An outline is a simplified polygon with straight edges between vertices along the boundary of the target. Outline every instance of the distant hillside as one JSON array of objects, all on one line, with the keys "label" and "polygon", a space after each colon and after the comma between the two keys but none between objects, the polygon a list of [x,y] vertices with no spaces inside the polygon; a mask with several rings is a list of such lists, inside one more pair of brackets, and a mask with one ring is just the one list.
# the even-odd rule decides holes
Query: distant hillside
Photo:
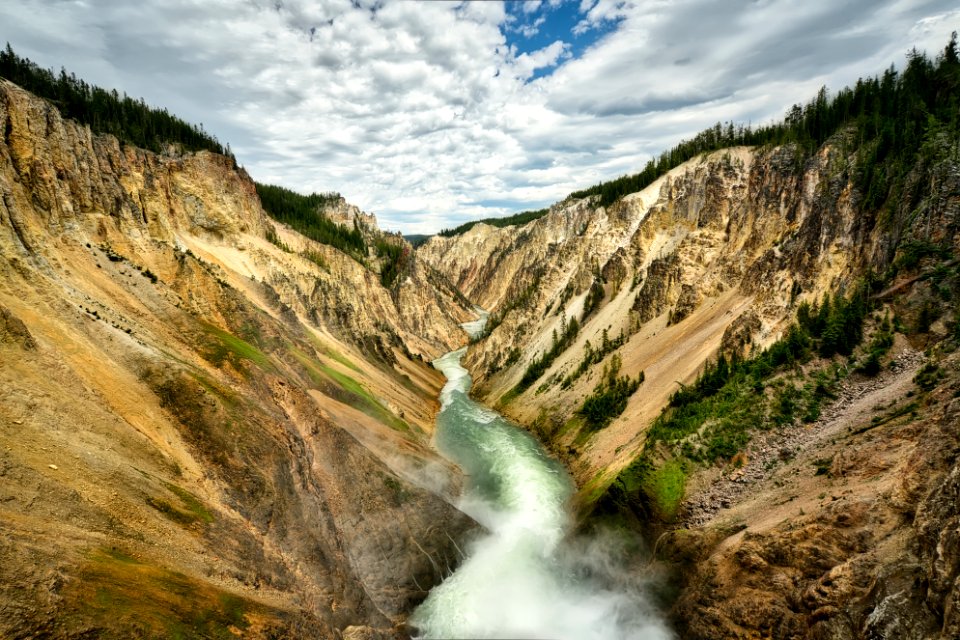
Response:
[{"label": "distant hillside", "polygon": [[476,225],[481,223],[500,228],[515,225],[523,225],[542,217],[548,212],[548,209],[541,209],[521,212],[510,216],[498,218],[489,218],[468,222],[452,229],[445,229],[439,232],[440,236],[451,237],[465,233],[471,229]]},{"label": "distant hillside", "polygon": [[[639,191],[670,170],[702,154],[734,146],[774,146],[795,143],[805,152],[812,152],[842,127],[850,127],[861,149],[858,160],[861,169],[858,186],[865,195],[867,208],[877,208],[892,196],[894,200],[913,166],[913,157],[929,135],[957,136],[960,127],[956,94],[959,85],[957,35],[955,31],[950,41],[935,61],[915,49],[908,53],[906,69],[899,75],[892,65],[879,77],[858,80],[854,87],[845,87],[832,97],[824,86],[807,105],[794,104],[782,122],[754,129],[748,126],[718,123],[649,161],[641,172],[601,183],[570,194],[571,199],[599,196],[599,206],[608,206],[625,195]],[[897,191],[888,194],[892,186]]]},{"label": "distant hillside", "polygon": [[[735,146],[772,146],[795,144],[808,153],[816,149],[842,127],[851,127],[864,152],[858,157],[862,168],[858,186],[866,196],[868,208],[878,208],[887,200],[890,187],[901,188],[912,165],[911,159],[929,134],[957,136],[960,126],[957,119],[956,89],[960,81],[957,77],[957,40],[955,35],[935,61],[915,49],[909,53],[906,69],[899,75],[892,66],[879,77],[858,80],[854,87],[846,87],[831,97],[824,86],[807,105],[793,104],[782,122],[754,129],[750,126],[718,123],[650,160],[640,172],[615,178],[571,193],[567,199],[598,197],[598,206],[609,206],[627,194],[638,192],[669,171],[700,155]],[[480,222],[499,227],[525,224],[543,216],[547,209],[519,213],[510,217],[476,220],[439,233],[446,237],[461,235]]]},{"label": "distant hillside", "polygon": [[403,234],[404,239],[408,242],[415,248],[421,245],[434,236],[431,234]]}]

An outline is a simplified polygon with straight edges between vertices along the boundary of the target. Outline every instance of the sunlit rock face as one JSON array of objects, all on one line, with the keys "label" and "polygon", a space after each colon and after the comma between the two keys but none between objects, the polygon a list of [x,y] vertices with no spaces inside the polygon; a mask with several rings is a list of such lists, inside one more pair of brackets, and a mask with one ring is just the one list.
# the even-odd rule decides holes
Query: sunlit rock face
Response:
[{"label": "sunlit rock face", "polygon": [[[430,239],[417,253],[490,313],[492,332],[472,346],[464,362],[477,381],[473,394],[527,427],[569,466],[578,488],[574,500],[584,521],[620,472],[644,449],[644,435],[679,384],[689,384],[716,353],[749,353],[775,341],[795,318],[798,305],[849,289],[862,279],[889,269],[898,245],[935,247],[947,257],[929,260],[876,294],[877,310],[865,327],[874,332],[886,313],[913,327],[926,304],[944,315],[925,332],[899,331],[880,375],[846,378],[818,415],[781,433],[761,434],[734,459],[690,469],[678,520],[658,523],[651,513],[626,513],[636,530],[652,532],[659,558],[676,572],[679,594],[671,612],[677,633],[683,638],[952,638],[957,636],[956,485],[958,449],[955,284],[936,285],[937,278],[951,279],[960,245],[960,176],[952,143],[941,140],[936,163],[907,177],[909,197],[878,212],[864,210],[856,185],[856,157],[846,152],[843,132],[810,155],[792,147],[722,150],[682,164],[643,190],[605,208],[590,200],[568,200],[554,205],[545,216],[522,227],[495,228],[480,224],[461,236]],[[620,416],[601,430],[579,429],[575,414],[613,356],[573,377],[589,348],[620,337],[621,372],[647,376]],[[518,392],[517,385],[529,365],[549,350],[573,318],[580,322],[578,335],[530,386]],[[804,367],[784,375],[785,382],[803,384]]]},{"label": "sunlit rock face", "polygon": [[[459,487],[458,472],[433,453],[429,444],[442,377],[426,362],[468,340],[458,324],[472,315],[430,268],[410,262],[403,281],[386,290],[375,271],[325,245],[314,243],[269,219],[262,211],[253,183],[230,159],[209,153],[159,155],[126,146],[61,117],[55,107],[0,80],[0,423],[0,606],[3,637],[175,637],[187,631],[208,636],[335,638],[347,627],[369,638],[399,635],[408,613],[459,559],[454,541],[472,522],[451,506]],[[357,220],[376,235],[375,220],[343,203],[342,221]],[[265,240],[271,229],[285,248]]]},{"label": "sunlit rock face", "polygon": [[[469,353],[466,362],[477,377],[477,396],[496,404],[514,387],[531,361],[549,349],[553,335],[570,317],[584,322],[577,339],[529,390],[501,405],[506,414],[527,424],[537,423],[550,448],[566,459],[581,487],[600,474],[607,478],[634,457],[642,443],[641,435],[679,382],[689,381],[722,344],[744,351],[776,339],[799,301],[817,299],[825,292],[853,282],[864,269],[883,257],[886,246],[876,238],[853,205],[847,175],[836,170],[842,151],[827,145],[798,171],[798,150],[788,147],[769,150],[734,148],[699,157],[674,169],[643,190],[604,209],[590,200],[570,200],[554,205],[546,216],[522,227],[494,228],[483,224],[453,238],[435,237],[418,249],[418,257],[444,273],[468,298],[492,312],[497,327]],[[624,372],[645,371],[644,391],[634,396],[621,418],[579,447],[577,430],[559,430],[596,382],[595,376],[582,376],[565,389],[560,383],[582,361],[587,341],[596,349],[605,332],[611,341],[622,333],[627,343],[620,350]],[[585,305],[597,285],[603,293],[585,318]]]}]

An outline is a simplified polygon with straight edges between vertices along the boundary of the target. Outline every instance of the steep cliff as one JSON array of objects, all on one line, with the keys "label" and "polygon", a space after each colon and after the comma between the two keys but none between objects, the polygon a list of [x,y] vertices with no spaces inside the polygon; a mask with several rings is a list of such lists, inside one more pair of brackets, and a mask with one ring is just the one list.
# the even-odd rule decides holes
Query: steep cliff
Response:
[{"label": "steep cliff", "polygon": [[[901,196],[881,209],[864,205],[856,146],[843,128],[812,154],[796,146],[726,149],[693,159],[606,208],[592,198],[566,200],[526,226],[497,229],[482,224],[459,236],[430,239],[417,253],[493,314],[492,332],[472,346],[467,359],[479,383],[475,393],[532,429],[572,469],[579,487],[578,504],[584,519],[592,510],[634,534],[645,530],[658,557],[675,572],[679,595],[672,612],[682,638],[954,638],[957,634],[956,501],[952,499],[958,462],[956,403],[960,374],[957,367],[960,230],[960,157],[955,139],[931,137],[927,152],[907,174]],[[816,306],[826,294],[852,294],[858,282],[872,283],[864,347],[847,358],[809,357],[757,378],[745,378],[741,398],[778,403],[776,420],[746,410],[719,454],[701,449],[718,420],[705,413],[692,433],[675,441],[648,440],[649,430],[676,390],[691,387],[707,361],[722,354],[756,355],[783,335],[804,302]],[[588,422],[584,401],[594,389],[611,389],[610,372],[644,380],[610,424]],[[674,501],[669,512],[643,498],[661,492]],[[804,415],[797,414],[804,393],[815,398]],[[869,348],[881,354],[870,366]]]},{"label": "steep cliff", "polygon": [[[473,300],[495,312],[506,310],[499,325],[472,350],[469,361],[479,377],[478,394],[520,421],[537,427],[557,452],[569,461],[581,486],[601,484],[638,453],[644,431],[679,383],[688,383],[725,338],[761,347],[777,336],[794,305],[850,284],[866,267],[883,258],[887,245],[873,237],[871,225],[856,211],[842,166],[844,153],[831,144],[806,162],[798,150],[787,147],[763,151],[741,147],[725,150],[685,163],[642,190],[607,208],[593,206],[590,200],[568,201],[554,206],[548,215],[520,229],[480,226],[454,239],[436,237],[417,251],[421,258],[441,270]],[[571,421],[573,411],[596,384],[600,370],[613,351],[568,385],[563,383],[584,359],[588,341],[594,350],[604,343],[604,333],[611,342],[623,335],[622,370],[630,375],[643,370],[646,378],[620,418],[599,432],[588,432]],[[582,324],[575,340],[527,390],[511,394],[532,360],[549,349],[552,334],[571,318]],[[593,307],[585,316],[585,303]]]},{"label": "steep cliff", "polygon": [[427,446],[442,378],[424,362],[467,341],[458,323],[471,317],[436,273],[413,261],[393,289],[384,288],[377,273],[333,248],[307,240],[263,215],[252,181],[227,158],[209,153],[158,155],[118,143],[62,118],[54,106],[0,80],[0,394],[0,635],[7,637],[337,637],[339,633],[392,637],[414,605],[458,558],[453,538],[472,524],[448,503],[458,489],[457,475]]}]

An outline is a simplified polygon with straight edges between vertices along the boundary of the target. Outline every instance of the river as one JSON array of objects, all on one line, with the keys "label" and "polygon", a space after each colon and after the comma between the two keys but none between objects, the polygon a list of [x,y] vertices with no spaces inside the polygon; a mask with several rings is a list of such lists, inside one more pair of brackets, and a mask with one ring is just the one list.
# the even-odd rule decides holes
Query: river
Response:
[{"label": "river", "polygon": [[563,466],[546,454],[534,438],[495,412],[469,399],[471,378],[460,362],[466,347],[437,359],[433,364],[449,379],[440,394],[442,406],[438,416],[435,440],[439,452],[463,469],[468,481],[458,507],[482,525],[485,531],[465,547],[465,558],[459,568],[432,591],[410,619],[422,638],[528,638],[586,640],[642,639],[659,640],[673,637],[649,606],[638,577],[624,574],[614,546],[601,539],[570,538],[572,523],[568,503],[575,487]]}]

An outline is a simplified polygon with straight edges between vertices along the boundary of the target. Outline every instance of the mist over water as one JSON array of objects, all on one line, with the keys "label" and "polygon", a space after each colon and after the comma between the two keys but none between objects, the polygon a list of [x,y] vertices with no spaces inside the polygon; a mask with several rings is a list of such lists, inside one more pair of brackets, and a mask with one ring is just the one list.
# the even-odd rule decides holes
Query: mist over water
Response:
[{"label": "mist over water", "polygon": [[469,399],[468,393],[472,380],[460,363],[465,348],[445,355],[433,363],[449,379],[441,393],[442,408],[437,420],[436,441],[439,451],[463,468],[469,482],[459,507],[488,530],[464,549],[466,557],[459,569],[433,590],[410,619],[423,638],[524,638],[590,640],[636,639],[659,640],[672,637],[645,600],[641,586],[623,576],[613,547],[600,540],[567,540],[572,523],[566,505],[575,487],[562,465],[546,455],[537,441],[501,416]]}]

